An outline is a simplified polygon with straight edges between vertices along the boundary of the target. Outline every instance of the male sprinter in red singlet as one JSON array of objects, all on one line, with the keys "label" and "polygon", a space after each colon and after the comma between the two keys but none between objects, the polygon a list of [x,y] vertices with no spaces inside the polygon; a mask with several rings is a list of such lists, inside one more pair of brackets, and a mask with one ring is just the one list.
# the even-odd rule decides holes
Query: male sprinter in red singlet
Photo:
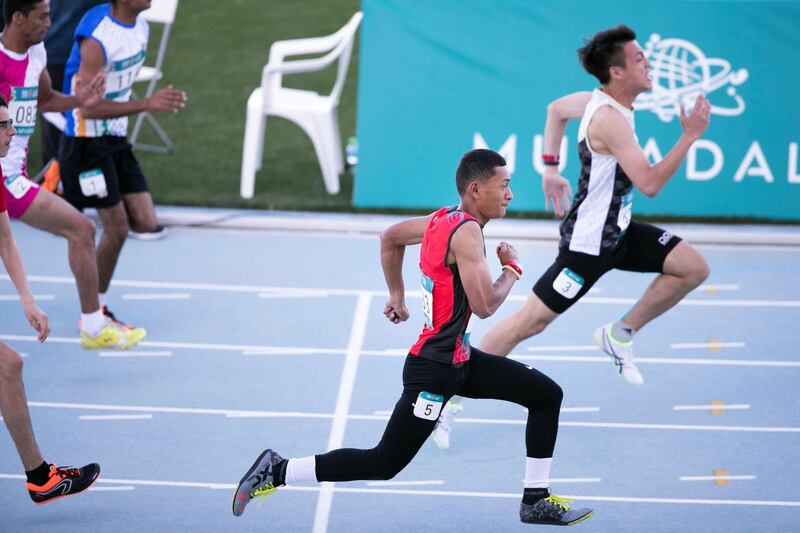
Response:
[{"label": "male sprinter in red singlet", "polygon": [[550,466],[556,439],[562,390],[556,383],[543,374],[516,361],[487,354],[469,346],[467,327],[472,312],[484,319],[493,314],[506,298],[522,271],[516,261],[517,253],[513,246],[502,242],[495,249],[503,270],[493,283],[486,258],[482,228],[490,220],[504,216],[512,196],[505,158],[490,150],[471,150],[463,156],[456,172],[456,184],[461,200],[459,207],[444,207],[429,216],[409,219],[392,226],[381,235],[381,261],[390,295],[383,313],[394,323],[408,320],[409,314],[405,306],[402,266],[406,246],[421,243],[420,261],[425,327],[406,359],[403,374],[404,389],[378,445],[370,450],[341,449],[318,455],[287,460],[271,449],[264,450],[239,482],[232,504],[233,515],[240,516],[253,498],[269,495],[283,485],[309,481],[390,480],[411,461],[432,431],[443,405],[455,394],[473,398],[499,399],[514,402],[528,409],[526,433],[527,461],[520,517],[524,523],[564,525],[574,524],[591,516],[592,509],[570,510],[567,500],[551,494],[549,488]]}]

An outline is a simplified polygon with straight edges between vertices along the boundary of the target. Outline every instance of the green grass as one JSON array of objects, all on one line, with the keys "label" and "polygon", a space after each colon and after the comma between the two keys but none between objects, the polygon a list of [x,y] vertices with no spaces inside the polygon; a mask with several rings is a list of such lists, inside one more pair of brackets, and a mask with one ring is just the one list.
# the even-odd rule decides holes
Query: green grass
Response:
[{"label": "green grass", "polygon": [[[352,176],[348,173],[341,176],[341,193],[331,196],[326,193],[319,166],[310,140],[298,126],[280,118],[268,117],[263,166],[256,179],[255,198],[243,201],[238,194],[246,101],[251,91],[259,85],[262,68],[266,62],[270,44],[276,40],[326,35],[337,31],[359,8],[359,0],[185,0],[179,6],[164,63],[165,77],[160,86],[168,83],[187,92],[189,100],[186,109],[175,115],[161,113],[155,116],[177,147],[174,154],[164,155],[136,151],[147,177],[155,200],[158,204],[216,206],[303,210],[350,210],[352,201]],[[340,128],[343,142],[355,132],[355,110],[359,45],[356,41],[339,108]],[[335,79],[334,65],[322,72],[285,77],[285,83],[294,87],[329,92]],[[31,145],[32,170],[36,171],[41,158],[38,133]],[[154,60],[160,33],[153,24],[148,64]],[[144,126],[139,140],[153,142],[155,137]]]}]

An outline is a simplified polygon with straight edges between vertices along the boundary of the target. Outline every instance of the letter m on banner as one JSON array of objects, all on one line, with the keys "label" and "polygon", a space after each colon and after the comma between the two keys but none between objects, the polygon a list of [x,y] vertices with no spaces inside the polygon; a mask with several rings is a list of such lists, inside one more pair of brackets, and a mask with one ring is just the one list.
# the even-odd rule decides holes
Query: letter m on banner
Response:
[{"label": "letter m on banner", "polygon": [[[511,134],[500,148],[497,152],[505,158],[507,164],[506,167],[509,174],[512,175],[515,169],[517,138],[516,134]],[[478,132],[475,132],[473,139],[473,149],[494,149],[489,147],[482,135]]]}]

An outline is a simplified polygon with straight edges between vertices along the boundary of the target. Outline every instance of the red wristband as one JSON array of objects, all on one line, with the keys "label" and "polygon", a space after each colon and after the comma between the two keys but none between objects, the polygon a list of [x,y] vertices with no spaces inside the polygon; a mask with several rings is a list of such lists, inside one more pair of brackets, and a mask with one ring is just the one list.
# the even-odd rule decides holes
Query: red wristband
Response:
[{"label": "red wristband", "polygon": [[543,154],[542,157],[543,164],[546,166],[558,166],[560,162],[560,156],[558,155]]},{"label": "red wristband", "polygon": [[512,270],[516,273],[518,280],[522,276],[523,270],[521,266],[517,262],[512,260],[502,264],[502,266],[504,269],[507,267]]}]

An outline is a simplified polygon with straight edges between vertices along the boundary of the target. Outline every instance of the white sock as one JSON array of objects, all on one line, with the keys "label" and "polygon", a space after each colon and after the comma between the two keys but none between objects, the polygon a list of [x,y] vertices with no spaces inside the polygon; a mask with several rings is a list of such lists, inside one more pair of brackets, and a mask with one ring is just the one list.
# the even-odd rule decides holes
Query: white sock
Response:
[{"label": "white sock", "polygon": [[101,308],[105,307],[106,303],[106,297],[107,293],[98,293],[99,303]]},{"label": "white sock", "polygon": [[316,464],[315,455],[301,458],[292,458],[288,460],[285,477],[285,483],[288,485],[300,482],[318,481],[315,472]]},{"label": "white sock", "polygon": [[549,483],[550,473],[552,458],[534,458],[526,457],[526,468],[524,484],[524,488],[549,488]]},{"label": "white sock", "polygon": [[94,312],[86,314],[81,312],[81,331],[92,337],[97,336],[102,329],[105,323],[105,318],[100,308]]},{"label": "white sock", "polygon": [[632,341],[637,331],[632,328],[626,323],[622,320],[618,320],[612,325],[612,329],[611,334],[615,340],[622,342],[628,342]]}]

